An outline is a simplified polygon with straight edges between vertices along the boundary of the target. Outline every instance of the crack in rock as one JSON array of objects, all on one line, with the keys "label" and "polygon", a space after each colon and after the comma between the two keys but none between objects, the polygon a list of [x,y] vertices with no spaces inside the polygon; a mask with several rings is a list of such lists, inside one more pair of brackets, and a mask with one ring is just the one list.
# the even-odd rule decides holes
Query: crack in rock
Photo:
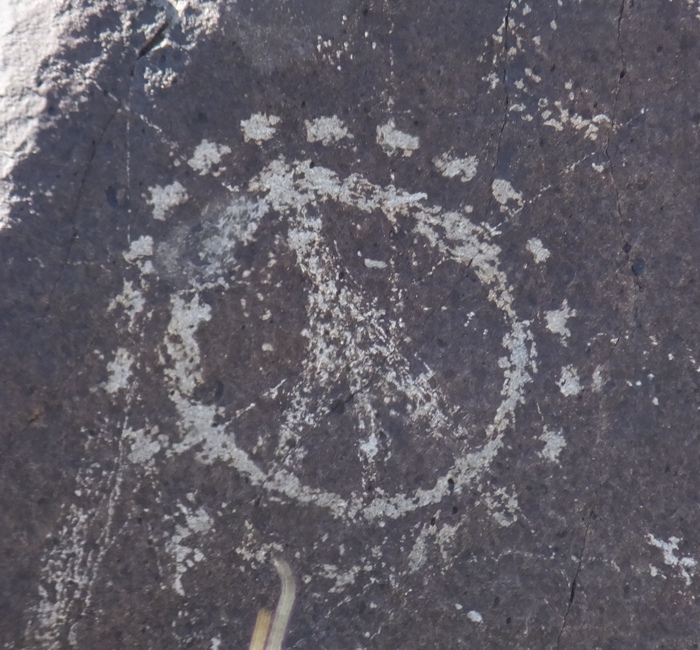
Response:
[{"label": "crack in rock", "polygon": [[629,247],[624,230],[624,218],[622,212],[620,192],[615,173],[615,169],[609,149],[612,136],[615,133],[617,124],[617,112],[622,79],[626,73],[626,60],[621,37],[622,20],[625,8],[625,0],[621,0],[618,13],[616,33],[617,42],[617,46],[620,56],[620,70],[614,93],[612,115],[611,123],[605,145],[604,152],[609,165],[611,179],[615,193],[616,201],[616,208],[620,231],[623,241],[623,249],[629,262]]},{"label": "crack in rock", "polygon": [[588,521],[585,528],[583,541],[576,568],[571,582],[569,596],[561,627],[557,637],[556,649],[560,650],[561,639],[566,628],[568,619],[575,597],[578,578],[580,574],[584,558],[587,545],[587,540],[590,528],[598,501],[598,497],[596,493],[595,499],[588,516]]}]

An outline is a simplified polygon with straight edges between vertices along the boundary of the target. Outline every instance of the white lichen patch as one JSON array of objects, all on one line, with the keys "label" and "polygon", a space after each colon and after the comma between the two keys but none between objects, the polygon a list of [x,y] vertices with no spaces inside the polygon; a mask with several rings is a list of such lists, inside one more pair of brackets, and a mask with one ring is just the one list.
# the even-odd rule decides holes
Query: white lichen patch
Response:
[{"label": "white lichen patch", "polygon": [[[574,82],[570,79],[565,81],[560,97],[552,100],[542,96],[541,91],[537,86],[543,84],[543,78],[531,67],[525,67],[523,77],[512,80],[513,91],[508,111],[525,122],[531,122],[539,115],[544,124],[560,132],[569,127],[582,134],[584,138],[593,141],[598,139],[604,126],[611,124],[610,118],[603,114],[597,114],[587,118],[571,109],[578,96],[589,94],[585,88],[579,88],[574,92]],[[530,29],[525,27],[525,23],[509,18],[508,25],[509,42],[514,43],[507,51],[508,57],[515,57],[532,42],[542,54],[542,35],[530,36]],[[503,45],[505,35],[502,24],[492,37],[496,43]],[[489,78],[492,90],[500,81],[499,76],[492,72]],[[533,113],[526,109],[536,101],[539,111]],[[495,53],[493,59],[494,66],[499,63]],[[556,22],[552,21],[549,26],[556,30]],[[527,15],[523,9],[523,18]],[[497,48],[499,52],[503,49]]]},{"label": "white lichen patch", "polygon": [[474,610],[472,610],[467,613],[467,618],[472,622],[476,624],[479,624],[483,622],[483,618],[481,614]]},{"label": "white lichen patch", "polygon": [[108,313],[112,312],[120,306],[123,308],[128,318],[128,322],[127,327],[130,332],[134,330],[136,316],[143,311],[145,304],[145,298],[141,290],[135,288],[132,282],[125,279],[122,292],[111,301],[108,307]]},{"label": "white lichen patch", "polygon": [[601,124],[611,124],[610,118],[604,114],[598,114],[589,119],[582,116],[576,113],[570,113],[560,100],[557,100],[552,104],[559,114],[557,115],[549,108],[540,112],[544,125],[552,127],[557,131],[563,131],[565,126],[569,126],[578,131],[583,131],[585,138],[595,142],[598,138]]},{"label": "white lichen patch", "polygon": [[[177,72],[171,68],[167,67],[163,69],[146,66],[143,73],[144,83],[144,87],[148,95],[153,97],[159,89],[165,89],[171,87],[177,80]],[[165,40],[161,45],[165,45]]]},{"label": "white lichen patch", "polygon": [[128,426],[124,432],[125,440],[129,441],[131,448],[128,457],[131,462],[149,469],[153,469],[153,459],[168,443],[168,437],[163,434],[159,434],[159,426],[154,426],[151,430],[141,429],[132,429]]},{"label": "white lichen patch", "polygon": [[168,185],[164,186],[155,185],[149,188],[151,195],[150,199],[146,199],[148,203],[153,206],[153,218],[157,220],[165,220],[166,216],[173,208],[186,202],[188,198],[187,190],[177,181]]},{"label": "white lichen patch", "polygon": [[[154,272],[154,268],[150,259],[153,254],[153,239],[149,236],[142,236],[131,242],[129,249],[123,253],[124,260],[129,264],[137,266],[143,276]],[[142,287],[144,282],[142,277]]]},{"label": "white lichen patch", "polygon": [[103,385],[105,391],[109,394],[114,394],[128,387],[132,374],[132,367],[134,363],[134,359],[131,353],[127,350],[123,348],[118,348],[114,359],[106,365],[109,375],[108,379]]},{"label": "white lichen patch", "polygon": [[[345,571],[341,570],[338,566],[330,564],[323,564],[321,568],[322,576],[334,582],[334,585],[328,589],[329,593],[339,593],[343,591],[349,586],[354,584],[358,575],[364,568],[360,566],[354,566]],[[369,565],[366,569],[372,569]]]},{"label": "white lichen patch", "polygon": [[310,121],[305,119],[305,126],[307,134],[307,140],[309,143],[320,142],[324,145],[327,146],[344,138],[354,138],[349,132],[343,121],[336,116],[330,117],[320,117]]},{"label": "white lichen patch", "polygon": [[411,550],[408,556],[408,573],[415,573],[424,566],[428,559],[428,540],[434,532],[432,526],[428,525],[423,525],[414,542]]},{"label": "white lichen patch", "polygon": [[225,201],[216,200],[206,207],[199,220],[199,226],[194,236],[192,229],[185,224],[179,224],[172,229],[169,236],[155,247],[154,259],[161,273],[167,277],[195,288],[201,289],[207,286],[226,286],[226,277],[237,265],[236,252],[239,246],[249,243],[258,227],[260,220],[267,214],[268,206],[264,201],[251,201],[237,194]]},{"label": "white lichen patch", "polygon": [[439,548],[442,559],[442,568],[444,572],[452,563],[454,556],[453,552],[455,544],[455,538],[459,529],[459,524],[452,525],[445,523],[437,525],[437,531],[435,534],[435,540]]},{"label": "white lichen patch", "polygon": [[477,171],[478,161],[475,156],[468,156],[463,158],[459,158],[445,152],[441,156],[433,158],[433,163],[443,177],[451,178],[459,177],[460,181],[464,183],[468,182],[475,176]]},{"label": "white lichen patch", "polygon": [[560,309],[545,312],[546,327],[551,332],[557,335],[562,339],[562,343],[566,345],[571,333],[567,325],[568,319],[576,316],[576,310],[569,308],[567,300],[565,299]]},{"label": "white lichen patch", "polygon": [[559,387],[562,394],[568,397],[575,396],[581,393],[582,387],[577,371],[571,364],[562,368],[560,378],[557,384]]},{"label": "white lichen patch", "polygon": [[412,156],[413,151],[418,149],[420,144],[419,137],[408,134],[397,129],[393,119],[389,119],[387,123],[376,128],[376,141],[387,155],[392,156],[401,151],[404,157]]},{"label": "white lichen patch", "polygon": [[[192,544],[192,537],[204,535],[213,528],[213,521],[203,508],[194,511],[190,510],[180,503],[179,508],[185,519],[185,525],[178,524],[172,538],[166,543],[166,550],[171,556],[175,565],[172,587],[180,596],[186,596],[182,580],[186,572],[204,559],[202,551]],[[185,540],[189,541],[185,544]]]},{"label": "white lichen patch", "polygon": [[231,199],[226,206],[218,211],[217,217],[208,221],[204,226],[199,247],[200,258],[201,262],[198,270],[199,280],[216,281],[228,269],[232,268],[235,261],[235,251],[237,247],[251,242],[261,220],[268,213],[268,205],[263,201],[252,201],[238,196]]},{"label": "white lichen patch", "polygon": [[510,182],[510,181],[503,179],[495,179],[492,183],[491,189],[493,197],[501,206],[505,206],[510,202],[517,203],[518,207],[522,207],[524,203],[522,194],[516,190]]},{"label": "white lichen patch", "polygon": [[560,454],[566,446],[566,441],[561,430],[557,431],[549,429],[545,427],[542,434],[539,436],[539,440],[543,441],[545,445],[543,449],[539,452],[540,456],[551,462],[557,462]]},{"label": "white lichen patch", "polygon": [[270,559],[275,556],[283,556],[286,550],[284,546],[276,542],[264,542],[249,520],[244,520],[242,526],[244,533],[242,543],[233,549],[236,554],[243,559],[254,568],[258,568],[264,564],[269,563]]},{"label": "white lichen patch", "polygon": [[259,143],[269,140],[276,134],[276,125],[280,122],[280,118],[274,115],[270,115],[259,113],[255,113],[248,119],[240,122],[245,142],[252,141]]},{"label": "white lichen patch", "polygon": [[532,238],[528,240],[526,245],[527,249],[532,255],[536,263],[539,264],[544,263],[550,256],[550,252],[539,238]]},{"label": "white lichen patch", "polygon": [[487,493],[482,497],[482,501],[487,508],[492,518],[502,527],[510,527],[517,519],[517,513],[519,509],[518,502],[516,496],[507,492],[506,488],[498,488],[492,493]]},{"label": "white lichen patch", "polygon": [[686,586],[690,586],[692,582],[692,578],[698,564],[697,560],[689,556],[683,557],[678,557],[679,544],[683,539],[674,536],[670,537],[667,543],[651,534],[647,534],[646,539],[648,544],[662,550],[665,564],[677,569],[685,582]]},{"label": "white lichen patch", "polygon": [[174,295],[171,300],[171,318],[167,331],[165,345],[170,362],[165,369],[165,374],[177,387],[180,392],[185,395],[190,395],[201,381],[201,360],[196,334],[199,324],[210,319],[211,309],[209,305],[200,301],[199,295],[195,294],[189,301],[185,300],[178,295]]},{"label": "white lichen patch", "polygon": [[211,171],[212,167],[220,163],[224,155],[231,153],[231,148],[226,145],[217,144],[204,139],[195,149],[192,156],[187,162],[190,167],[201,175],[205,175]]},{"label": "white lichen patch", "polygon": [[149,236],[142,236],[132,241],[128,250],[123,255],[126,262],[133,264],[138,260],[146,257],[150,257],[153,253],[153,239]]},{"label": "white lichen patch", "polygon": [[388,266],[386,262],[378,260],[373,260],[368,258],[364,258],[364,264],[367,268],[380,269],[384,269]]},{"label": "white lichen patch", "polygon": [[604,381],[603,374],[603,365],[598,365],[595,369],[592,375],[591,387],[594,392],[598,393],[602,391]]},{"label": "white lichen patch", "polygon": [[494,72],[490,72],[487,76],[482,77],[482,81],[488,82],[490,90],[494,90],[501,82],[500,76]]},{"label": "white lichen patch", "polygon": [[379,439],[373,430],[367,439],[363,441],[359,444],[359,452],[364,455],[368,462],[373,462],[379,451]]}]

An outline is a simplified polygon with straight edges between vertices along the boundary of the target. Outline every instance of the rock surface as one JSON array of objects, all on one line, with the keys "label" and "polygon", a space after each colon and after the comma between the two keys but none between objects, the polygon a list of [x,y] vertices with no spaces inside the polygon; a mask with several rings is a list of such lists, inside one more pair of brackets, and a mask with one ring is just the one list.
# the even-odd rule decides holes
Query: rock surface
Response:
[{"label": "rock surface", "polygon": [[41,126],[7,172],[11,195],[2,246],[0,500],[0,644],[6,648],[245,648],[261,607],[274,607],[280,589],[272,558],[287,560],[299,586],[285,648],[601,648],[700,648],[698,455],[700,191],[697,181],[700,7],[697,1],[426,2],[405,4],[344,0],[74,3],[56,11],[60,47],[40,65],[33,91],[44,103]]}]

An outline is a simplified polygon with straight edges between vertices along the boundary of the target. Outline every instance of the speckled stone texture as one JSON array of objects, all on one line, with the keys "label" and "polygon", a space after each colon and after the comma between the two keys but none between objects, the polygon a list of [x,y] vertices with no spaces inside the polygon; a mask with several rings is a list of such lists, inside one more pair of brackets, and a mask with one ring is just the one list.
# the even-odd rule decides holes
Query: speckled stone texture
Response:
[{"label": "speckled stone texture", "polygon": [[699,251],[700,5],[697,0],[395,3],[348,0],[84,4],[84,19],[37,75],[48,106],[35,149],[14,167],[11,221],[1,232],[0,639],[3,648],[130,648],[218,650],[247,647],[259,608],[274,608],[280,587],[271,558],[287,560],[299,587],[285,649],[688,649],[700,647],[700,550],[698,400]]}]

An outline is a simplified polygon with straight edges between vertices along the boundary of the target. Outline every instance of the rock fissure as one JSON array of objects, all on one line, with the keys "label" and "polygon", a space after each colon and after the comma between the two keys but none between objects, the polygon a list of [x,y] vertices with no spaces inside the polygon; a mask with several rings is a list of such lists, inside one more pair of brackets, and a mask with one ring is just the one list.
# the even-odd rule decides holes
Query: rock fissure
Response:
[{"label": "rock fissure", "polygon": [[87,179],[95,159],[98,148],[102,141],[106,132],[110,126],[118,112],[118,108],[113,111],[98,135],[92,142],[90,154],[87,160],[76,191],[76,198],[71,209],[71,214],[69,217],[72,233],[67,243],[66,251],[46,301],[45,314],[50,313],[52,301],[58,285],[61,280],[66,267],[69,261],[73,248],[78,238],[79,231],[75,224],[77,220],[77,215],[84,193]]},{"label": "rock fissure", "polygon": [[560,650],[562,637],[565,630],[570,612],[575,598],[578,580],[582,567],[585,555],[589,533],[598,499],[597,493],[594,502],[589,512],[588,519],[584,532],[583,540],[576,567],[570,586],[568,600],[561,627],[557,637],[556,649]]},{"label": "rock fissure", "polygon": [[604,148],[604,152],[608,163],[609,172],[615,195],[616,208],[616,212],[625,255],[628,262],[630,258],[629,254],[630,246],[624,228],[624,218],[621,201],[621,195],[616,175],[615,168],[610,151],[611,140],[616,131],[618,106],[622,80],[626,73],[626,59],[622,42],[622,22],[625,9],[625,0],[621,0],[619,9],[616,28],[616,33],[617,47],[619,55],[620,70],[616,81],[614,93],[611,121]]}]

